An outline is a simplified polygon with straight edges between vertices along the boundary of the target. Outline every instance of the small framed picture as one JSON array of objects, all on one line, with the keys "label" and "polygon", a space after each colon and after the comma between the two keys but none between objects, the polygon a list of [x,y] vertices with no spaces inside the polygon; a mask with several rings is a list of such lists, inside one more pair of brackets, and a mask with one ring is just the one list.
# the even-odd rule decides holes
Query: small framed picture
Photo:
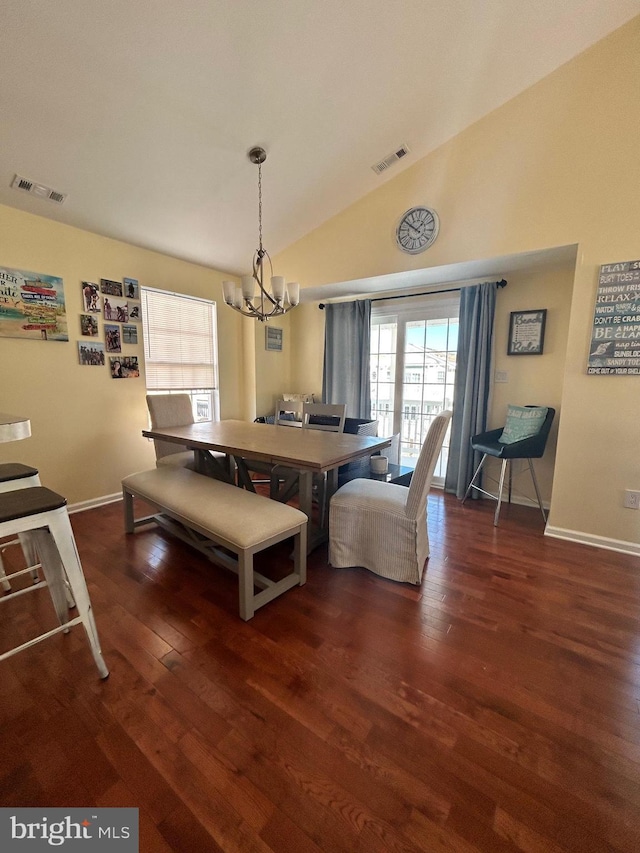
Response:
[{"label": "small framed picture", "polygon": [[134,322],[141,322],[140,302],[128,300],[128,307],[129,321]]},{"label": "small framed picture", "polygon": [[124,296],[128,299],[139,299],[139,285],[138,280],[131,278],[123,278],[124,290]]},{"label": "small framed picture", "polygon": [[105,357],[104,344],[100,342],[90,342],[78,341],[79,364],[85,366],[103,366],[105,363]]},{"label": "small framed picture", "polygon": [[138,356],[123,356],[119,357],[109,357],[111,377],[115,379],[122,379],[135,378],[139,377]]},{"label": "small framed picture", "polygon": [[525,311],[515,311],[510,313],[510,318],[507,355],[532,355],[543,354],[547,309],[536,309]]},{"label": "small framed picture", "polygon": [[121,326],[115,325],[105,324],[105,336],[106,350],[109,352],[117,353],[121,352]]},{"label": "small framed picture", "polygon": [[100,313],[101,309],[99,291],[98,285],[92,282],[86,281],[82,281],[82,288],[84,311],[94,313]]},{"label": "small framed picture", "polygon": [[105,295],[103,298],[103,313],[105,321],[129,322],[128,301]]},{"label": "small framed picture", "polygon": [[125,344],[132,344],[134,345],[138,343],[138,333],[137,326],[124,324],[122,327],[122,342]]},{"label": "small framed picture", "polygon": [[98,335],[98,322],[96,317],[91,314],[80,314],[81,335],[94,337]]},{"label": "small framed picture", "polygon": [[105,279],[101,279],[101,292],[107,295],[122,298],[123,294],[123,286],[121,282]]},{"label": "small framed picture", "polygon": [[284,329],[267,325],[265,327],[265,346],[266,350],[277,351],[282,351],[283,347],[283,330]]}]

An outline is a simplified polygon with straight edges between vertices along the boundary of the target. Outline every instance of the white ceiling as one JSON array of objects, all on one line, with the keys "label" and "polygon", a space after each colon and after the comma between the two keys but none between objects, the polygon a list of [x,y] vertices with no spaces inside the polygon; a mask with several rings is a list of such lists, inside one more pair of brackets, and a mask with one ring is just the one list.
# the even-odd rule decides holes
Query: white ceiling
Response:
[{"label": "white ceiling", "polygon": [[[264,246],[273,255],[639,13],[640,0],[263,0],[107,0],[2,0],[0,19],[0,202],[78,227],[231,272],[247,272],[257,243],[257,169],[245,156],[250,147],[261,144],[269,153],[263,170]],[[15,172],[69,195],[63,206],[9,188]],[[370,169],[404,142],[412,152],[381,177]]]}]

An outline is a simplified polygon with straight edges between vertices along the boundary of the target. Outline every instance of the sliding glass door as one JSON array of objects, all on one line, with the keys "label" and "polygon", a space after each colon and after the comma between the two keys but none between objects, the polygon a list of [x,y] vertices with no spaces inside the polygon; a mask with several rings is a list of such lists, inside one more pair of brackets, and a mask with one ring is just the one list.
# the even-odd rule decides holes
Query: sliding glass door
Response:
[{"label": "sliding glass door", "polygon": [[[452,407],[453,402],[458,336],[458,293],[439,296],[401,300],[390,300],[374,305],[372,312],[371,339],[371,412],[379,422],[378,435],[401,434],[401,464],[414,466],[430,425],[436,414]],[[448,434],[434,474],[434,483],[443,484],[448,456],[449,440]]]}]

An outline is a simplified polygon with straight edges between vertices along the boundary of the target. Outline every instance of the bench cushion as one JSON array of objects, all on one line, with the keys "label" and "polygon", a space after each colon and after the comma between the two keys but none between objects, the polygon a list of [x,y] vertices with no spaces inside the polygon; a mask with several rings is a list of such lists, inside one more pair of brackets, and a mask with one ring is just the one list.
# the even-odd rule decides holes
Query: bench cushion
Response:
[{"label": "bench cushion", "polygon": [[251,549],[268,539],[307,522],[307,516],[298,509],[186,469],[171,466],[152,469],[127,476],[122,482],[123,488],[152,503],[178,514],[186,521],[236,544],[240,549]]}]

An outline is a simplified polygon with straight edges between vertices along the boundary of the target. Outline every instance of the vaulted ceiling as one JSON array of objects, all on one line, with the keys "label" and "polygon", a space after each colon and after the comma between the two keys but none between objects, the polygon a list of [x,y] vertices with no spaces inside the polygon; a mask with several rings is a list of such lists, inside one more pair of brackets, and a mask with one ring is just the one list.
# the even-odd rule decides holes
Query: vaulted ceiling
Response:
[{"label": "vaulted ceiling", "polygon": [[[97,4],[78,0],[3,0],[1,13],[0,92],[0,203],[188,260],[236,273],[246,272],[257,243],[257,168],[245,156],[250,147],[261,144],[269,153],[263,169],[264,245],[273,255],[456,134],[543,77],[640,12],[640,0],[451,0],[204,0],[111,0]],[[16,173],[68,196],[62,205],[10,187]],[[411,152],[380,176],[370,168],[405,143]]]}]

